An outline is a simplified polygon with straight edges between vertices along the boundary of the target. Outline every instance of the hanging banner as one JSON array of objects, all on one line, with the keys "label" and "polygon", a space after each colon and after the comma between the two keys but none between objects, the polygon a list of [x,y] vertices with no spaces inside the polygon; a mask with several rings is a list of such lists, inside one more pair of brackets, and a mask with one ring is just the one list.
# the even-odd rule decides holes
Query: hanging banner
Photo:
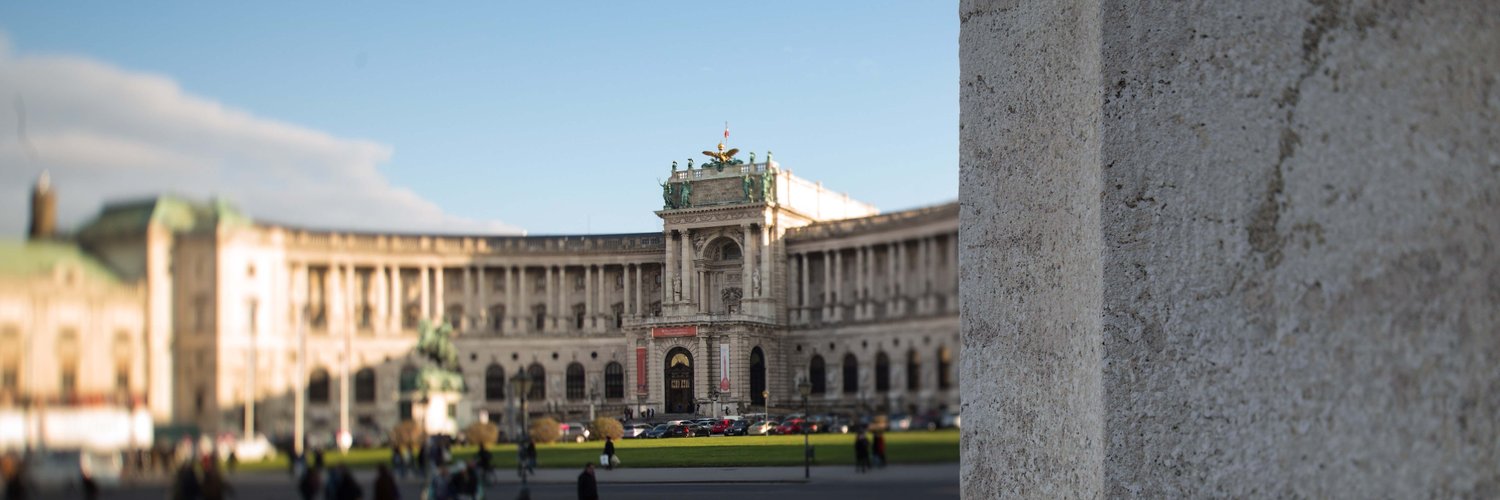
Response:
[{"label": "hanging banner", "polygon": [[652,328],[652,336],[655,338],[678,337],[693,337],[697,336],[697,325],[689,325],[687,326],[663,327],[656,327]]},{"label": "hanging banner", "polygon": [[637,392],[640,396],[648,394],[647,372],[647,347],[636,347],[636,364],[637,368],[636,372]]},{"label": "hanging banner", "polygon": [[728,393],[730,389],[730,344],[720,344],[719,369],[719,393]]}]

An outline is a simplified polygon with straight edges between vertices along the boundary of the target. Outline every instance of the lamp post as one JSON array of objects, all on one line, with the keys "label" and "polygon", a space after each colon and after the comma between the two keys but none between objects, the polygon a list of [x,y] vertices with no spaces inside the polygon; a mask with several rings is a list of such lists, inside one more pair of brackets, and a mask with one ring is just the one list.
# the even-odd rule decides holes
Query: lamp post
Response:
[{"label": "lamp post", "polygon": [[769,393],[768,389],[764,389],[761,394],[763,399],[763,407],[765,415],[765,419],[769,421]]},{"label": "lamp post", "polygon": [[529,443],[529,415],[526,408],[526,403],[533,381],[523,366],[511,379],[512,393],[518,398],[521,415],[521,426],[520,433],[521,439],[517,441],[518,465],[518,473],[521,479],[521,486],[523,494],[528,491],[528,486],[526,470],[526,465],[528,460],[527,447]]},{"label": "lamp post", "polygon": [[809,444],[808,431],[808,426],[806,420],[808,412],[808,400],[811,390],[811,383],[805,378],[798,383],[797,387],[802,399],[804,410],[803,414],[804,422],[800,427],[804,436],[804,475],[805,479],[810,479],[810,462],[811,452]]}]

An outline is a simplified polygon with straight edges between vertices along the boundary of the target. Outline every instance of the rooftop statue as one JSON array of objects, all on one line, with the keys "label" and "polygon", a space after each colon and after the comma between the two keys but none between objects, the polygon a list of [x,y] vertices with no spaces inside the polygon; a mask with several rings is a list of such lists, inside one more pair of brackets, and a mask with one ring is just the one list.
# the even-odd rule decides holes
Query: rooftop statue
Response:
[{"label": "rooftop statue", "polygon": [[[662,194],[664,201],[664,208],[668,209],[672,209],[676,208],[673,197],[672,187],[670,182],[661,182]],[[675,168],[675,161],[674,166]]]},{"label": "rooftop statue", "polygon": [[676,208],[686,208],[691,206],[691,184],[687,182],[683,182],[678,192],[680,196],[680,200]]},{"label": "rooftop statue", "polygon": [[722,142],[717,145],[717,152],[711,151],[704,151],[701,153],[714,159],[714,162],[720,165],[720,169],[724,165],[730,164],[730,160],[740,151],[736,148],[732,148],[726,151],[723,143]]}]

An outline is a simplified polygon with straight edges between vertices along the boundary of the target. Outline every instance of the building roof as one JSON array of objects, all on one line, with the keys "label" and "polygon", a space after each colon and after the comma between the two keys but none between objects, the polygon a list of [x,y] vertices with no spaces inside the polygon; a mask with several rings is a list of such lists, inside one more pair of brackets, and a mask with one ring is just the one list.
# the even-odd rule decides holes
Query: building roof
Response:
[{"label": "building roof", "polygon": [[53,241],[11,241],[0,241],[0,277],[17,278],[28,278],[54,275],[58,266],[68,265],[75,266],[82,274],[85,279],[101,282],[116,284],[120,282],[119,278],[105,266],[73,243]]},{"label": "building roof", "polygon": [[788,230],[786,238],[792,241],[804,241],[818,239],[839,237],[872,232],[890,228],[929,224],[940,221],[957,220],[960,205],[956,201],[942,204],[864,217],[820,222]]},{"label": "building roof", "polygon": [[160,196],[147,199],[108,204],[97,217],[79,231],[79,236],[88,239],[117,237],[143,234],[152,223],[157,223],[174,232],[189,232],[214,226],[218,223],[245,224],[249,222],[248,218],[224,200],[219,199],[208,203],[195,202],[175,196]]}]

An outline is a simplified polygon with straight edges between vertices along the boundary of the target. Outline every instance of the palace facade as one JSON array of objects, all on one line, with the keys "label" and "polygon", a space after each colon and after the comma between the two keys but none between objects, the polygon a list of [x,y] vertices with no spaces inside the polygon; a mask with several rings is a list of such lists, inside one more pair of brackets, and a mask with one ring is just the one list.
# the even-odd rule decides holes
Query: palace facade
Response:
[{"label": "palace facade", "polygon": [[[36,235],[10,252],[67,255],[74,271],[41,273],[61,287],[94,276],[95,300],[126,305],[110,315],[48,312],[38,307],[6,306],[34,300],[51,288],[20,284],[24,273],[7,272],[5,289],[25,292],[0,296],[0,330],[10,345],[49,350],[63,338],[102,351],[73,361],[113,374],[84,377],[149,407],[158,423],[190,423],[207,432],[291,434],[299,395],[305,398],[308,435],[380,433],[414,414],[416,373],[426,360],[413,352],[422,320],[451,323],[466,390],[451,412],[455,425],[511,414],[516,399],[507,381],[523,369],[536,381],[526,396],[530,412],[581,421],[592,411],[720,414],[801,409],[798,380],[810,381],[812,411],[920,411],[958,407],[957,204],[882,214],[873,207],[795,176],[772,161],[745,164],[727,155],[698,169],[674,170],[662,187],[661,233],[537,236],[456,236],[311,230],[253,221],[223,203],[197,203],[173,197],[109,204],[70,238]],[[60,397],[58,365],[50,356],[7,354],[2,352],[7,398]],[[49,213],[34,203],[34,226],[50,226]]]}]

